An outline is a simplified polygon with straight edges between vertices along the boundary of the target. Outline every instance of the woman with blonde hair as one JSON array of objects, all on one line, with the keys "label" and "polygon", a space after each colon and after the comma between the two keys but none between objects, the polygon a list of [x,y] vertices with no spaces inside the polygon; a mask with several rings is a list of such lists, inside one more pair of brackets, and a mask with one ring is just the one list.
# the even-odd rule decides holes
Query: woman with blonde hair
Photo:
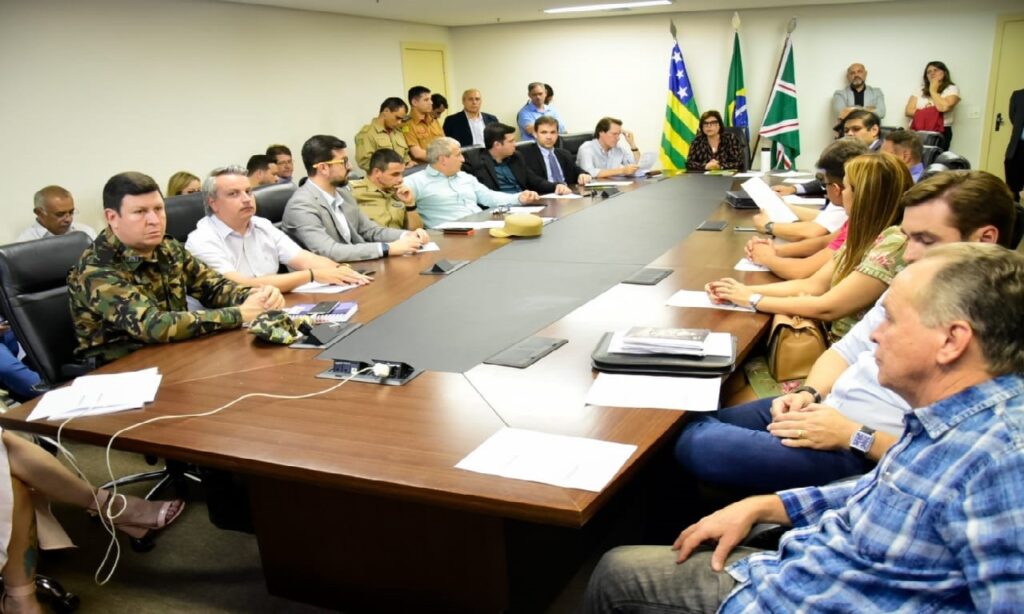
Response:
[{"label": "woman with blonde hair", "polygon": [[845,243],[830,260],[809,278],[748,287],[729,277],[706,285],[706,290],[713,301],[753,307],[760,312],[795,315],[829,322],[829,338],[833,342],[845,335],[884,292],[894,277],[905,265],[903,256],[906,240],[898,225],[902,218],[901,197],[913,184],[909,170],[899,159],[889,153],[873,153],[856,157],[846,163],[842,202],[849,216],[848,236]]},{"label": "woman with blonde hair", "polygon": [[200,191],[201,183],[198,177],[186,171],[179,171],[172,175],[168,182],[167,192],[164,196],[169,197],[194,193]]}]

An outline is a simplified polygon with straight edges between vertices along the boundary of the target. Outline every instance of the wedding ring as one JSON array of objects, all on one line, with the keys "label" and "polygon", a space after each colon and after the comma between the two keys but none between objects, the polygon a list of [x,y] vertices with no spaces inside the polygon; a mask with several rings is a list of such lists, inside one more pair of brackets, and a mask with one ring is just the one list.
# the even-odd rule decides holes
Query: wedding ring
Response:
[{"label": "wedding ring", "polygon": [[802,439],[804,435],[804,431],[802,430],[798,430],[797,435],[797,439]]}]

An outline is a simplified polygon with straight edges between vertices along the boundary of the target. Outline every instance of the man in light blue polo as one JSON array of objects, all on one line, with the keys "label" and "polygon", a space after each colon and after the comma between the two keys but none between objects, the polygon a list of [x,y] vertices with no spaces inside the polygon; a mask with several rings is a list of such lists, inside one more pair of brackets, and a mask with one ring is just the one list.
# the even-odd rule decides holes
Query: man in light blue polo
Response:
[{"label": "man in light blue polo", "polygon": [[558,123],[558,134],[566,134],[565,124],[561,119],[557,110],[552,106],[546,104],[547,90],[544,83],[534,82],[528,86],[528,102],[522,107],[517,116],[517,121],[520,132],[520,139],[525,140],[535,140],[534,129],[534,123],[540,116],[547,116],[556,119]]},{"label": "man in light blue polo", "polygon": [[481,184],[477,178],[460,170],[464,159],[459,142],[449,136],[433,140],[427,147],[428,168],[406,178],[404,183],[412,189],[424,225],[429,228],[479,212],[481,208],[534,203],[539,200],[539,195],[531,190],[512,194],[491,190]]}]

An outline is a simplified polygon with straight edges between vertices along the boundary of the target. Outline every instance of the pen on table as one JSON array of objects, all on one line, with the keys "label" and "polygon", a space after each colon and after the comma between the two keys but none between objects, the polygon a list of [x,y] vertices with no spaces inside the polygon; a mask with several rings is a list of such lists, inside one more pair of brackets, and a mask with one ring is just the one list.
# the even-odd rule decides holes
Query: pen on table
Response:
[{"label": "pen on table", "polygon": [[736,226],[734,226],[734,231],[741,232],[757,232],[757,231],[756,227]]}]

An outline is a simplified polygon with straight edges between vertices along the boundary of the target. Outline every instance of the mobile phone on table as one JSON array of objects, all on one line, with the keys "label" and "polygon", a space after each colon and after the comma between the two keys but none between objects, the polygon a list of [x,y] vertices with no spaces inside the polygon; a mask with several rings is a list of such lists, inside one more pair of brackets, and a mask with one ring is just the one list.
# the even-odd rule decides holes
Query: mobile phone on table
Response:
[{"label": "mobile phone on table", "polygon": [[323,301],[315,304],[313,308],[309,311],[309,315],[315,315],[328,314],[332,312],[334,308],[338,305],[338,301]]},{"label": "mobile phone on table", "polygon": [[722,231],[728,224],[724,221],[718,221],[704,220],[697,228],[697,230],[706,231]]}]

